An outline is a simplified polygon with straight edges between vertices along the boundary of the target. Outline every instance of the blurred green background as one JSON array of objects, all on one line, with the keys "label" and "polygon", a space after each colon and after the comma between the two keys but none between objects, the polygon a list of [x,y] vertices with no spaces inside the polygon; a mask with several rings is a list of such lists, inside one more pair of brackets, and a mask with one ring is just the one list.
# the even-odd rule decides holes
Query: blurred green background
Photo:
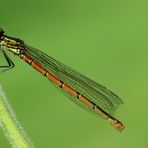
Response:
[{"label": "blurred green background", "polygon": [[[0,82],[8,97],[10,102],[16,113],[18,119],[37,148],[47,148],[51,147],[56,148],[100,148],[123,148],[127,147],[136,148],[147,148],[148,144],[147,140],[148,134],[148,80],[148,24],[147,18],[148,14],[148,1],[144,0],[127,0],[123,1],[115,0],[59,0],[44,0],[40,1],[34,0],[14,0],[12,1],[0,0],[0,27],[4,28],[7,34],[21,38],[30,45],[39,49],[58,60],[77,70],[117,93],[124,101],[124,105],[121,106],[116,115],[117,118],[124,122],[126,129],[121,133],[118,132],[104,120],[89,113],[73,103],[52,86],[49,81],[28,65],[17,57],[11,54],[9,55],[16,65],[14,69],[0,74]],[[10,146],[1,128],[0,133],[0,147],[5,148],[9,148]]]}]

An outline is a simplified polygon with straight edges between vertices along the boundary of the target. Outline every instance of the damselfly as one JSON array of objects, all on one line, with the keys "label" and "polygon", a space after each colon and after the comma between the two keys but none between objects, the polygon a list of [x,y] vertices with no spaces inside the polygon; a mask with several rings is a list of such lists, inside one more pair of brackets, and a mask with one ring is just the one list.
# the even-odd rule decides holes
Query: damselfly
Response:
[{"label": "damselfly", "polygon": [[117,130],[122,131],[124,128],[124,126],[120,121],[113,117],[114,114],[119,105],[123,103],[121,99],[115,94],[109,90],[105,87],[88,78],[80,73],[61,63],[51,57],[40,51],[28,45],[21,40],[17,38],[12,37],[5,35],[3,29],[0,29],[0,49],[4,56],[8,64],[9,65],[4,65],[0,67],[2,71],[5,71],[14,67],[15,66],[13,62],[11,60],[6,53],[6,51],[9,51],[13,53],[17,56],[18,56],[46,77],[52,83],[58,88],[68,95],[69,98],[77,104],[86,109],[96,114],[101,116],[112,124]]}]

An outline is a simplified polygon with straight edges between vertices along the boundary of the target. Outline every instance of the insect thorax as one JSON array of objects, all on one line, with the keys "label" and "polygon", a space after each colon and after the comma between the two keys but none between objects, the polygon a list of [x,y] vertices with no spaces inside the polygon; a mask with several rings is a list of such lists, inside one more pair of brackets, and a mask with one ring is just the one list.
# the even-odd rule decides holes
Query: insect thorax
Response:
[{"label": "insect thorax", "polygon": [[13,53],[17,55],[19,55],[23,52],[24,46],[23,47],[24,43],[22,40],[15,38],[4,35],[1,37],[0,44],[4,50],[8,50]]}]

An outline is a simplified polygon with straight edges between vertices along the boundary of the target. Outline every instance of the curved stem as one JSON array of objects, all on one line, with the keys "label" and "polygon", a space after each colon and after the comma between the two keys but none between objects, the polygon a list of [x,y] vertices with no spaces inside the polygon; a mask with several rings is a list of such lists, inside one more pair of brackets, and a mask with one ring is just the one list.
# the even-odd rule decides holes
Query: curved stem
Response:
[{"label": "curved stem", "polygon": [[25,133],[23,129],[20,124],[16,118],[15,114],[12,108],[8,102],[8,101],[3,90],[2,89],[0,85],[0,125],[2,128],[11,145],[13,146],[11,147],[18,148],[31,148],[35,147],[33,145]]}]

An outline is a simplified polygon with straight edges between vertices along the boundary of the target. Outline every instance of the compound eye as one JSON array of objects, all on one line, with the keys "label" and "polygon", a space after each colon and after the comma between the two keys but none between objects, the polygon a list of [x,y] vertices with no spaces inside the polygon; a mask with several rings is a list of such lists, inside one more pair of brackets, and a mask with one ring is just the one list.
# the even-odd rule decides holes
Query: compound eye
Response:
[{"label": "compound eye", "polygon": [[0,29],[0,35],[3,35],[4,33],[4,31],[1,27]]}]

